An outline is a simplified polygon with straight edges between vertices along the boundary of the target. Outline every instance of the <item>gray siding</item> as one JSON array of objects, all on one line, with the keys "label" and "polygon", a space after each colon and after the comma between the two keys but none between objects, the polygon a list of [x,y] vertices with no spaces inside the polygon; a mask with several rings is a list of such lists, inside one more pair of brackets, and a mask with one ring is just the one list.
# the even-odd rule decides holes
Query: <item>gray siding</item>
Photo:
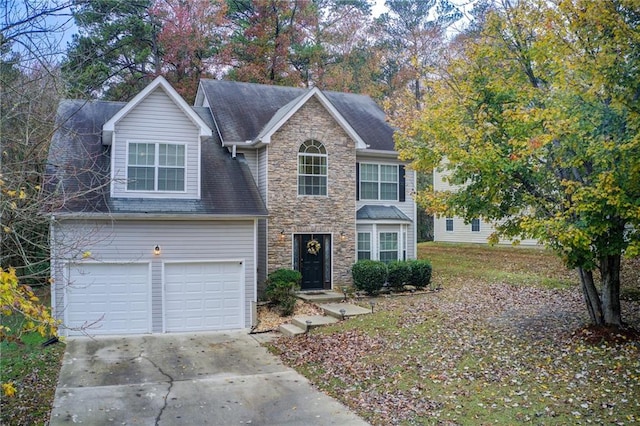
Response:
[{"label": "gray siding", "polygon": [[262,147],[257,152],[258,167],[257,182],[258,188],[267,208],[270,207],[267,205],[268,201],[267,193],[268,189],[268,178],[267,174],[268,164],[268,147]]},{"label": "gray siding", "polygon": [[[254,299],[256,280],[256,267],[253,254],[255,243],[255,226],[253,220],[206,221],[147,221],[125,220],[119,222],[103,221],[65,221],[54,224],[52,228],[53,246],[57,248],[57,256],[53,264],[54,292],[54,299],[52,303],[56,317],[62,319],[65,280],[63,271],[65,263],[71,261],[81,261],[83,253],[90,252],[90,261],[115,262],[150,262],[152,266],[152,332],[162,332],[162,262],[195,260],[199,261],[228,260],[242,260],[245,265],[245,283],[244,296],[245,327],[251,327],[251,303]],[[161,255],[155,256],[152,249],[158,244],[161,248]]]},{"label": "gray siding", "polygon": [[[405,167],[405,202],[382,200],[357,200],[357,209],[365,205],[376,205],[395,206],[414,222],[407,229],[407,258],[410,259],[416,258],[417,254],[417,234],[416,217],[417,219],[416,205],[412,194],[416,193],[416,176],[415,172],[407,167]],[[405,164],[398,160],[375,157],[368,157],[358,152],[357,162],[362,163],[385,164]]]},{"label": "gray siding", "polygon": [[[257,150],[253,149],[236,149],[237,154],[243,154],[248,165],[250,169],[252,176],[257,183],[258,169]],[[229,148],[229,149],[231,153],[231,148]]]},{"label": "gray siding", "polygon": [[[159,86],[116,124],[115,129],[116,138],[112,150],[113,159],[112,186],[112,197],[129,197],[140,198],[141,192],[126,192],[127,141],[149,142],[186,143],[186,191],[182,193],[170,193],[171,198],[195,199],[199,198],[199,185],[200,145],[198,128]],[[144,193],[145,197],[167,198],[167,194]]]}]

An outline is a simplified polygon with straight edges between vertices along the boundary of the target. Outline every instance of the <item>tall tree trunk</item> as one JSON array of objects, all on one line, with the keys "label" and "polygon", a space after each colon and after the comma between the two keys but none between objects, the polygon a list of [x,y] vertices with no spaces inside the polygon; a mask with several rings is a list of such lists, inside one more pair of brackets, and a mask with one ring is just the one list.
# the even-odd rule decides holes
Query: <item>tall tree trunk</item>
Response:
[{"label": "tall tree trunk", "polygon": [[584,297],[591,320],[594,325],[604,325],[604,317],[603,315],[601,301],[594,283],[592,271],[577,267],[580,278],[582,288]]},{"label": "tall tree trunk", "polygon": [[622,325],[620,298],[620,273],[621,257],[619,254],[606,256],[600,259],[600,264],[602,287],[602,308],[604,315],[604,323],[608,325],[618,326]]}]

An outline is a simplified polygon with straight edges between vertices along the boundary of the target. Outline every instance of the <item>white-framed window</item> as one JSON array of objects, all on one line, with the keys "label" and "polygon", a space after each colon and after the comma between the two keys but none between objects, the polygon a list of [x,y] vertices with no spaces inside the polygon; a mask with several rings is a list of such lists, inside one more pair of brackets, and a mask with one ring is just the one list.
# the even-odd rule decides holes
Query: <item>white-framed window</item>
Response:
[{"label": "white-framed window", "polygon": [[324,145],[318,141],[314,140],[307,140],[300,146],[298,156],[298,195],[327,196],[327,154]]},{"label": "white-framed window", "polygon": [[445,228],[447,232],[452,232],[454,231],[454,227],[453,218],[449,217],[448,216],[445,220]]},{"label": "white-framed window", "polygon": [[359,232],[357,235],[358,239],[357,240],[357,260],[371,259],[371,233],[367,232]]},{"label": "white-framed window", "polygon": [[136,191],[177,192],[185,192],[185,167],[186,162],[185,153],[186,149],[184,144],[176,144],[153,142],[130,142],[128,146],[127,163],[127,191]]},{"label": "white-framed window", "polygon": [[380,260],[386,263],[391,261],[398,260],[398,232],[380,232],[379,235],[379,260]]},{"label": "white-framed window", "polygon": [[398,186],[399,182],[398,175],[398,165],[391,165],[360,163],[359,170],[360,199],[365,200],[398,200]]},{"label": "white-framed window", "polygon": [[471,220],[471,231],[474,232],[480,232],[480,220],[477,218]]}]

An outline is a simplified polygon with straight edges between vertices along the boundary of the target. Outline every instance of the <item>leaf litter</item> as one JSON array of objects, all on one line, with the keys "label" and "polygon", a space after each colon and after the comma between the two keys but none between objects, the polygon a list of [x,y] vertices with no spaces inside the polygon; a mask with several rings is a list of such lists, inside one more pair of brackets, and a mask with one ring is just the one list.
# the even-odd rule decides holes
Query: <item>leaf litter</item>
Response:
[{"label": "leaf litter", "polygon": [[623,317],[633,328],[605,331],[584,325],[589,323],[579,286],[558,289],[491,281],[468,276],[446,276],[442,291],[412,296],[376,298],[376,313],[328,327],[294,339],[280,338],[272,343],[284,362],[305,374],[315,385],[340,400],[374,425],[401,424],[505,424],[522,423],[545,424],[633,424],[640,421],[640,337],[635,330],[640,329],[640,302],[622,301]]}]

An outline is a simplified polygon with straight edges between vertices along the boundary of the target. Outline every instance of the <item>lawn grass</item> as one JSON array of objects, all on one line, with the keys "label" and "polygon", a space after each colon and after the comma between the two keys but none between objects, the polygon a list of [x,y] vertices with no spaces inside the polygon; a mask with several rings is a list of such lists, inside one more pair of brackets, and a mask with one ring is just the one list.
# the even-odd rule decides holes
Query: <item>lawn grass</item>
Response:
[{"label": "lawn grass", "polygon": [[[43,337],[36,333],[27,333],[20,336],[14,341],[0,341],[0,384],[12,383],[16,392],[12,397],[0,391],[0,425],[39,425],[48,424],[50,411],[52,407],[62,356],[64,352],[64,345],[60,343],[44,347],[41,346],[48,338]],[[16,315],[1,316],[0,322],[15,330],[19,329],[22,318]]]},{"label": "lawn grass", "polygon": [[[566,269],[551,253],[538,249],[435,244],[419,245],[420,257],[432,260],[435,283],[441,290],[424,294],[377,298],[375,314],[348,320],[333,326],[317,329],[297,339],[280,338],[272,345],[284,361],[306,375],[314,384],[340,400],[374,425],[415,424],[473,425],[480,424],[633,424],[640,421],[640,342],[636,333],[611,333],[608,340],[601,340],[598,331],[585,326],[588,319],[575,273]],[[640,330],[640,304],[636,301],[623,301],[624,319]],[[626,287],[637,286],[634,268],[624,267],[623,278]]]}]

